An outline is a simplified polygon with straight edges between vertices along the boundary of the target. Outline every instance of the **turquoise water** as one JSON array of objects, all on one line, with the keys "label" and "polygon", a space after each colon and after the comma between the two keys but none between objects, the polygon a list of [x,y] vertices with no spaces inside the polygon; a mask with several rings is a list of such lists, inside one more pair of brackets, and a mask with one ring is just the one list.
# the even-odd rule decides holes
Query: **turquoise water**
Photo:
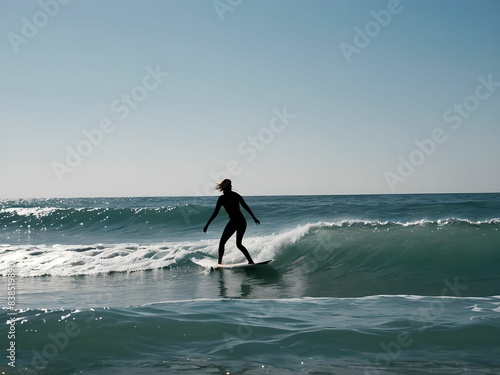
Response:
[{"label": "turquoise water", "polygon": [[[495,374],[500,367],[499,353],[500,341],[500,194],[442,194],[430,195],[250,197],[245,198],[262,224],[255,227],[250,219],[244,242],[255,261],[274,259],[271,265],[252,270],[210,271],[209,265],[216,262],[218,238],[228,218],[222,211],[206,235],[201,230],[214,209],[216,197],[13,200],[0,202],[0,273],[3,279],[1,320],[15,319],[16,369],[9,367],[7,357],[0,361],[0,368],[8,373],[43,374],[205,374],[423,374]],[[7,309],[7,275],[11,268],[16,274],[16,315]],[[244,260],[231,238],[226,248],[225,263]],[[9,323],[1,326],[0,341],[7,353]]]}]

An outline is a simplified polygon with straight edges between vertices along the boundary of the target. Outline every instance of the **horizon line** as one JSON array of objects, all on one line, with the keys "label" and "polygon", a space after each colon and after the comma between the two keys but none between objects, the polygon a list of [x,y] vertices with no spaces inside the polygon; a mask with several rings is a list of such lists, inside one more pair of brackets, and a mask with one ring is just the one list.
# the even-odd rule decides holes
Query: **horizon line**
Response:
[{"label": "horizon line", "polygon": [[[402,195],[452,195],[475,194],[500,194],[500,191],[478,191],[476,192],[418,192],[392,193],[347,193],[325,194],[245,194],[244,197],[302,197],[309,196],[314,197],[325,196],[374,196],[391,195],[395,196]],[[0,201],[13,200],[37,200],[60,199],[109,199],[132,198],[203,198],[205,197],[210,198],[219,196],[221,194],[216,194],[212,195],[159,195],[115,196],[109,196],[105,195],[101,196],[83,196],[61,197],[28,197],[6,198],[0,198]]]}]

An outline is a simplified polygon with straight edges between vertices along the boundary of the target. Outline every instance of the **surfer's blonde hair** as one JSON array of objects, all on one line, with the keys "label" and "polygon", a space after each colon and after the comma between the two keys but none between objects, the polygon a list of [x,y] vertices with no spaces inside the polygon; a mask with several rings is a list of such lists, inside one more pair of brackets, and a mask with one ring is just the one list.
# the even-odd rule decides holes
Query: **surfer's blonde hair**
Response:
[{"label": "surfer's blonde hair", "polygon": [[229,179],[225,179],[220,182],[216,184],[215,188],[220,191],[224,191],[225,190],[229,187],[231,186],[231,180]]}]

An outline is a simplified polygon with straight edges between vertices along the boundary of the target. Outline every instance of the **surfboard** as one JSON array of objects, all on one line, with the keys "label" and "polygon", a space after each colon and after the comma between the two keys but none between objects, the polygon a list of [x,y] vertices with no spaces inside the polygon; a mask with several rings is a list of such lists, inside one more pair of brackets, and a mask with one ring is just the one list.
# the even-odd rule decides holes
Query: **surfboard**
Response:
[{"label": "surfboard", "polygon": [[245,263],[227,264],[216,264],[211,266],[212,269],[230,269],[251,268],[255,268],[264,265],[269,264],[272,260],[273,259],[269,260],[252,264]]}]

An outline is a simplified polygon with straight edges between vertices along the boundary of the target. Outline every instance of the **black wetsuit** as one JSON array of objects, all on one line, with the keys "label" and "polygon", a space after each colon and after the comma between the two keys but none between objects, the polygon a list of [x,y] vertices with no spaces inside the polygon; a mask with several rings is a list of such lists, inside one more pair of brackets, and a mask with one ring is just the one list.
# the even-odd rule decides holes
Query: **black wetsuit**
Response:
[{"label": "black wetsuit", "polygon": [[221,206],[224,207],[229,217],[229,221],[224,230],[219,243],[219,256],[218,261],[221,265],[225,244],[232,235],[236,232],[236,243],[237,247],[244,255],[250,264],[254,263],[246,248],[243,246],[242,241],[247,225],[246,219],[240,209],[240,205],[251,214],[256,224],[260,224],[246,203],[240,195],[229,188],[219,198],[214,212],[203,230],[206,232],[209,225],[218,214]]},{"label": "black wetsuit", "polygon": [[236,232],[237,236],[236,241],[238,248],[241,243],[244,234],[246,230],[247,224],[246,220],[243,214],[240,209],[240,204],[243,200],[241,196],[237,193],[231,191],[220,196],[218,203],[223,206],[228,214],[230,220],[227,224],[223,232],[221,239],[221,243],[225,244],[230,237]]}]

